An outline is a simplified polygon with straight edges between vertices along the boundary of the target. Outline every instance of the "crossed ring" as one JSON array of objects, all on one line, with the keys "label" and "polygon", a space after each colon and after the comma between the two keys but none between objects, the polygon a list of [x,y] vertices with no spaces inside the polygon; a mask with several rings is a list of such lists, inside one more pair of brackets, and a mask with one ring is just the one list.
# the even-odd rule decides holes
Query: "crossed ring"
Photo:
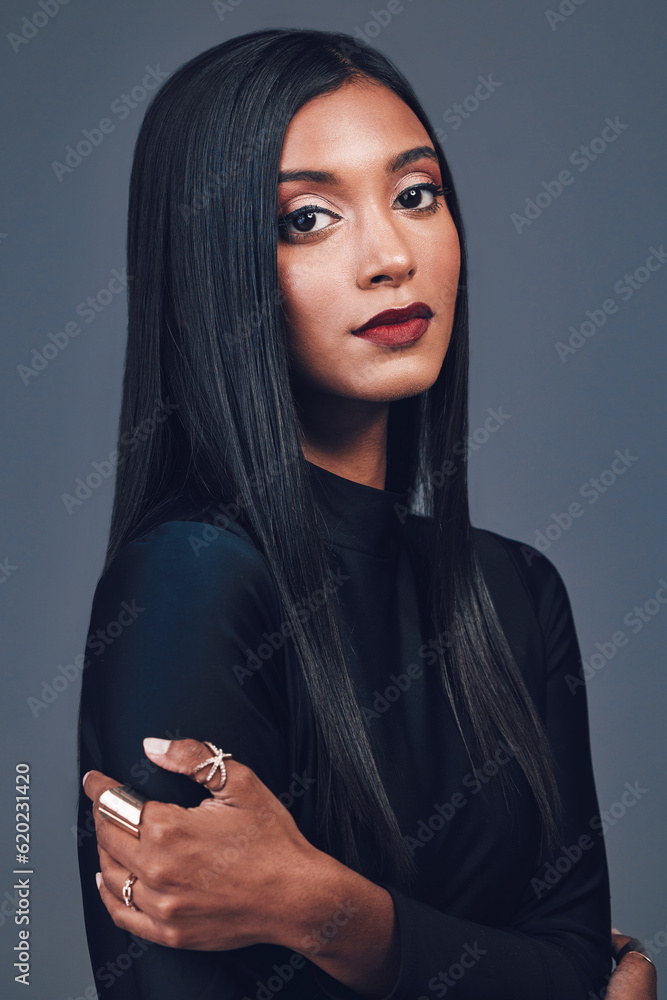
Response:
[{"label": "crossed ring", "polygon": [[[130,784],[124,784],[103,792],[99,799],[99,813],[116,825],[130,833],[137,838],[141,837],[139,827],[143,808],[148,798],[135,790]],[[232,757],[232,753],[225,753],[209,741],[201,741],[212,751],[212,756],[196,766],[190,774],[192,778],[203,766],[212,765],[210,770],[206,777],[206,783],[212,778],[216,770],[220,769],[222,782],[218,791],[224,787],[227,779],[227,772],[223,759]]]},{"label": "crossed ring", "polygon": [[213,756],[202,762],[191,772],[191,776],[201,769],[209,764],[213,764],[206,778],[207,783],[219,767],[220,769],[222,781],[220,787],[215,791],[220,791],[225,785],[227,778],[227,774],[224,759],[232,757],[232,753],[225,753],[209,741],[202,741],[212,752]]}]

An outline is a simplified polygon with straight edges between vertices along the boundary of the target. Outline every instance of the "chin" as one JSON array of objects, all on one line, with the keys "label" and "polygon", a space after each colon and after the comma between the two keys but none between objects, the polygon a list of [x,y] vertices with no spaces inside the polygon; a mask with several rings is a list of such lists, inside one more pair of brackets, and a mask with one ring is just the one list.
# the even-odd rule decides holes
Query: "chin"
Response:
[{"label": "chin", "polygon": [[385,396],[389,399],[399,399],[420,394],[430,389],[436,381],[440,373],[444,359],[439,357],[435,363],[419,363],[414,359],[415,363],[407,366],[408,370],[395,374],[390,378],[384,380]]},{"label": "chin", "polygon": [[359,386],[355,388],[351,387],[345,394],[350,398],[362,399],[375,402],[389,402],[421,394],[431,388],[438,376],[440,368],[436,372],[416,373],[411,376],[397,377],[379,380],[373,385]]}]

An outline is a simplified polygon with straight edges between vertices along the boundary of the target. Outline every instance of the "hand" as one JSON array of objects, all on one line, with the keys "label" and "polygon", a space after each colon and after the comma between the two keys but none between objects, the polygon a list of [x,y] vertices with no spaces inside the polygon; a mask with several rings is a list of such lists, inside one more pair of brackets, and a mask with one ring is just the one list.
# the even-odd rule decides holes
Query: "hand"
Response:
[{"label": "hand", "polygon": [[[318,852],[301,834],[290,813],[249,767],[232,759],[225,760],[228,778],[220,791],[221,772],[218,768],[208,782],[209,765],[192,774],[196,766],[211,757],[211,751],[200,741],[184,739],[168,741],[145,741],[143,748],[152,761],[168,771],[186,774],[213,793],[194,809],[150,800],[142,808],[139,840],[99,813],[99,795],[121,783],[97,771],[91,771],[84,777],[84,792],[92,799],[101,871],[97,876],[100,895],[115,924],[133,934],[168,947],[201,950],[226,950],[258,943],[281,943],[290,906],[290,893],[305,879]],[[137,910],[123,902],[123,887],[131,872],[138,877],[132,886],[132,900]],[[167,743],[166,753],[158,753],[150,747]]]},{"label": "hand", "polygon": [[[655,967],[641,957],[630,952],[624,956],[612,975],[609,982],[605,996],[607,1000],[657,1000],[657,976]],[[614,955],[618,954],[622,947],[630,940],[629,936],[621,934],[618,930],[612,928],[611,938]]]}]

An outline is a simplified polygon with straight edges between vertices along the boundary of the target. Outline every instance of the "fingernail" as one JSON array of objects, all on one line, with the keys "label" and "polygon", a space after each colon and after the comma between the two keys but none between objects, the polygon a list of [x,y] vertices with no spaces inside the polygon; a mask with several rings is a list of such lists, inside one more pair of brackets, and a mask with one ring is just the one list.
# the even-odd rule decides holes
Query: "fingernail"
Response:
[{"label": "fingernail", "polygon": [[147,753],[157,755],[162,755],[166,754],[172,741],[158,738],[145,738],[143,741],[144,748]]},{"label": "fingernail", "polygon": [[102,879],[101,872],[97,872],[95,878],[96,876],[96,882],[98,890],[99,890]]},{"label": "fingernail", "polygon": [[91,772],[89,771],[85,773],[82,779],[82,785],[85,785],[85,782],[87,777]]}]

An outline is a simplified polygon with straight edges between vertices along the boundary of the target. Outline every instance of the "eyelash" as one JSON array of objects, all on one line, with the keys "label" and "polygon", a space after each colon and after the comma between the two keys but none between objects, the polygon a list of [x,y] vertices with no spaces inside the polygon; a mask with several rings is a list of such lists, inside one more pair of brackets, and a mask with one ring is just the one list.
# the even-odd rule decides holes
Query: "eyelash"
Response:
[{"label": "eyelash", "polygon": [[[333,218],[340,220],[341,216],[317,205],[305,205],[278,219],[279,237],[288,242],[305,242],[310,236],[317,235],[325,230],[318,230],[312,233],[296,233],[286,230],[290,220],[309,213],[320,213],[327,214]],[[408,192],[418,190],[428,190],[433,194],[435,199],[432,205],[419,208],[406,209],[404,210],[420,214],[435,213],[443,204],[436,199],[440,196],[444,196],[445,189],[432,182],[425,182],[409,186],[397,196],[397,200]]]}]

